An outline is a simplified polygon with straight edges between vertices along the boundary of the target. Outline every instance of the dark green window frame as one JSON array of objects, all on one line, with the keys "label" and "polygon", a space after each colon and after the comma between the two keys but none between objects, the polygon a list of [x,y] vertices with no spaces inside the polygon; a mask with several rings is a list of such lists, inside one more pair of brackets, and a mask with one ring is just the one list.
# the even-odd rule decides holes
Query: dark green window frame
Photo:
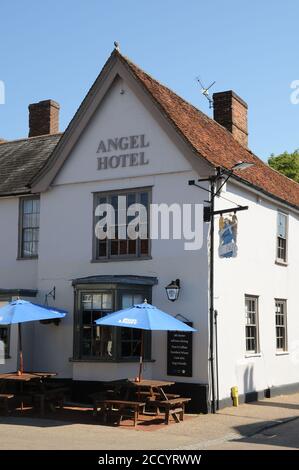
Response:
[{"label": "dark green window frame", "polygon": [[[28,213],[32,215],[32,219],[30,223],[25,222],[24,212],[25,204],[29,201],[40,201],[40,196],[27,196],[20,198],[19,203],[19,226],[18,249],[18,259],[34,259],[38,258],[39,233],[40,225],[39,221],[40,213],[40,204],[38,204],[38,212]],[[25,249],[25,244],[31,245],[30,252]],[[34,219],[38,219],[38,223],[33,223]],[[26,237],[28,237],[28,241],[26,241]],[[27,235],[24,234],[27,233]]]},{"label": "dark green window frame", "polygon": [[[84,361],[107,362],[139,362],[139,355],[138,350],[135,356],[130,356],[122,355],[122,332],[123,328],[111,327],[111,338],[108,338],[112,341],[111,356],[100,357],[92,354],[88,355],[84,354],[83,347],[83,318],[84,312],[82,306],[82,301],[83,297],[89,294],[96,295],[105,293],[112,294],[112,301],[111,312],[122,309],[122,300],[125,295],[137,295],[146,299],[151,303],[151,286],[145,285],[100,284],[96,285],[77,285],[75,288],[75,301],[74,324],[74,347],[73,360]],[[151,331],[144,331],[144,360],[151,360]],[[136,341],[136,331],[132,333],[132,341]],[[125,329],[130,333],[132,329]],[[141,337],[141,333],[138,329],[139,333],[140,341]],[[93,337],[92,331],[90,336]]]},{"label": "dark green window frame", "polygon": [[93,212],[93,246],[92,261],[99,261],[126,260],[147,259],[151,257],[151,243],[149,234],[147,240],[136,239],[138,240],[111,240],[99,241],[95,235],[95,227],[100,218],[95,216],[95,208],[101,203],[112,203],[112,199],[117,197],[127,195],[127,206],[128,204],[128,197],[135,197],[135,203],[143,203],[142,198],[146,195],[148,211],[148,217],[147,221],[148,235],[150,232],[149,222],[150,224],[149,210],[151,202],[152,192],[152,187],[142,187],[140,188],[131,188],[124,190],[119,190],[94,193]]}]

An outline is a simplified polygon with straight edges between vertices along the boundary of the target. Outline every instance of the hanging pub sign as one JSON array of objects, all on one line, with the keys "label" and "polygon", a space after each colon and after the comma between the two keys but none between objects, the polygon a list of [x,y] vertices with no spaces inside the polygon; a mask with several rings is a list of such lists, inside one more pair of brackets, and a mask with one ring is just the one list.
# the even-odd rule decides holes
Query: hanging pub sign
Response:
[{"label": "hanging pub sign", "polygon": [[229,258],[236,257],[238,248],[237,245],[237,226],[238,222],[236,214],[225,217],[221,216],[219,220],[219,248],[218,250],[220,258]]},{"label": "hanging pub sign", "polygon": [[[167,348],[167,375],[176,376],[192,377],[192,332],[178,331],[168,331]],[[192,327],[194,323],[190,322],[184,322],[188,325]]]}]

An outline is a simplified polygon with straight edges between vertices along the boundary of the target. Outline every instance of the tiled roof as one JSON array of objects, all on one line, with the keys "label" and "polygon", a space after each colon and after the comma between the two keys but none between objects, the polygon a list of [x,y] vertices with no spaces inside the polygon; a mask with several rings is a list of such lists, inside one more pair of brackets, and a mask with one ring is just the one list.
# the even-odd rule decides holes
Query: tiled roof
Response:
[{"label": "tiled roof", "polygon": [[258,189],[285,201],[294,206],[299,207],[299,184],[277,172],[271,168],[249,150],[245,148],[234,138],[230,132],[170,90],[147,74],[125,57],[119,54],[120,59],[132,70],[135,76],[152,96],[161,110],[199,155],[215,166],[220,166],[229,169],[239,161],[251,162],[255,165],[246,170],[234,173],[242,180]]},{"label": "tiled roof", "polygon": [[32,178],[37,174],[45,162],[49,157],[60,138],[62,134],[53,134],[11,141],[5,141],[0,143],[0,196],[19,194],[31,192],[27,186]]}]

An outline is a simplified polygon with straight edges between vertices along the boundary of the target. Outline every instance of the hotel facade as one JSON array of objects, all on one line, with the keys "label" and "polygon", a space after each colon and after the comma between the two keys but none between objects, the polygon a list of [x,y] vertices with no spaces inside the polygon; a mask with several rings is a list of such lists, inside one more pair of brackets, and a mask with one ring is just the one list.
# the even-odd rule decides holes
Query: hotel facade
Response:
[{"label": "hotel facade", "polygon": [[[193,325],[197,332],[176,341],[176,337],[163,332],[146,333],[144,378],[172,380],[177,390],[192,398],[192,411],[209,411],[212,397],[211,379],[213,374],[215,397],[220,407],[231,403],[231,387],[237,386],[242,401],[299,389],[299,326],[298,303],[299,271],[299,185],[271,169],[247,148],[247,104],[232,91],[214,94],[214,119],[210,118],[144,72],[115,49],[64,133],[59,133],[59,104],[49,100],[29,105],[29,138],[12,141],[0,140],[0,210],[1,222],[0,305],[17,297],[66,309],[69,314],[59,323],[29,323],[24,325],[24,361],[26,370],[56,371],[58,379],[70,381],[74,400],[86,401],[90,392],[99,389],[104,382],[137,376],[141,332],[127,328],[99,328],[93,321],[111,312],[147,300],[163,310]],[[135,204],[200,205],[208,207],[211,187],[209,181],[190,186],[189,181],[208,180],[219,170],[223,172],[214,201],[215,219],[213,281],[213,357],[211,362],[211,283],[210,218],[206,216],[201,226],[203,241],[200,249],[187,250],[184,239],[97,239],[95,228],[100,219],[96,209],[99,204],[110,204],[118,211],[119,196],[124,196],[128,206]],[[0,373],[17,370],[17,327],[0,326],[0,337],[5,349],[5,358],[0,365]],[[227,225],[235,250],[233,255],[223,256],[223,230]],[[180,291],[176,302],[169,301],[165,287],[178,278]],[[237,169],[239,162],[252,163],[251,167],[242,171]],[[245,207],[249,209],[234,214],[233,208]]]}]

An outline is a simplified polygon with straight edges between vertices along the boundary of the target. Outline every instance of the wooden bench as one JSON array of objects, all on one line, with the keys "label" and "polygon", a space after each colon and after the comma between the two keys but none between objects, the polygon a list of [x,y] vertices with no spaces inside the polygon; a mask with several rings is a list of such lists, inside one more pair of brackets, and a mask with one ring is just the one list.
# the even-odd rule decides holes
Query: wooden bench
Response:
[{"label": "wooden bench", "polygon": [[170,416],[173,416],[174,420],[178,423],[184,420],[185,404],[191,400],[191,398],[172,398],[174,399],[166,400],[160,400],[152,401],[151,404],[154,404],[160,410],[164,410],[165,414],[165,424],[168,425],[169,423]]},{"label": "wooden bench", "polygon": [[[141,396],[147,399],[153,400],[158,399],[159,401],[159,399],[163,400],[164,398],[160,392],[154,392],[154,396],[148,391],[138,391],[138,390],[134,393],[138,396]],[[166,393],[165,395],[167,398],[168,399],[180,398],[180,395],[176,394],[170,394]]]},{"label": "wooden bench", "polygon": [[137,401],[122,400],[108,399],[98,403],[100,406],[104,421],[106,423],[109,416],[117,416],[119,425],[123,417],[132,418],[133,416],[134,424],[136,427],[139,416],[140,409],[144,407],[146,403]]},{"label": "wooden bench", "polygon": [[13,399],[14,397],[14,395],[12,394],[0,394],[0,407],[4,408],[5,414],[9,415],[9,401]]},{"label": "wooden bench", "polygon": [[92,400],[93,406],[93,412],[94,416],[96,416],[99,408],[102,409],[103,405],[102,405],[105,400],[114,399],[118,399],[120,398],[116,396],[115,390],[111,389],[107,389],[109,390],[104,390],[90,394],[89,396]]},{"label": "wooden bench", "polygon": [[58,387],[56,388],[52,388],[48,389],[38,392],[34,392],[32,395],[33,400],[34,400],[38,401],[40,410],[40,415],[44,417],[45,409],[45,403],[48,402],[52,405],[54,406],[54,402],[60,404],[58,405],[62,408],[64,404],[65,398],[65,394],[70,391],[68,387]]}]

